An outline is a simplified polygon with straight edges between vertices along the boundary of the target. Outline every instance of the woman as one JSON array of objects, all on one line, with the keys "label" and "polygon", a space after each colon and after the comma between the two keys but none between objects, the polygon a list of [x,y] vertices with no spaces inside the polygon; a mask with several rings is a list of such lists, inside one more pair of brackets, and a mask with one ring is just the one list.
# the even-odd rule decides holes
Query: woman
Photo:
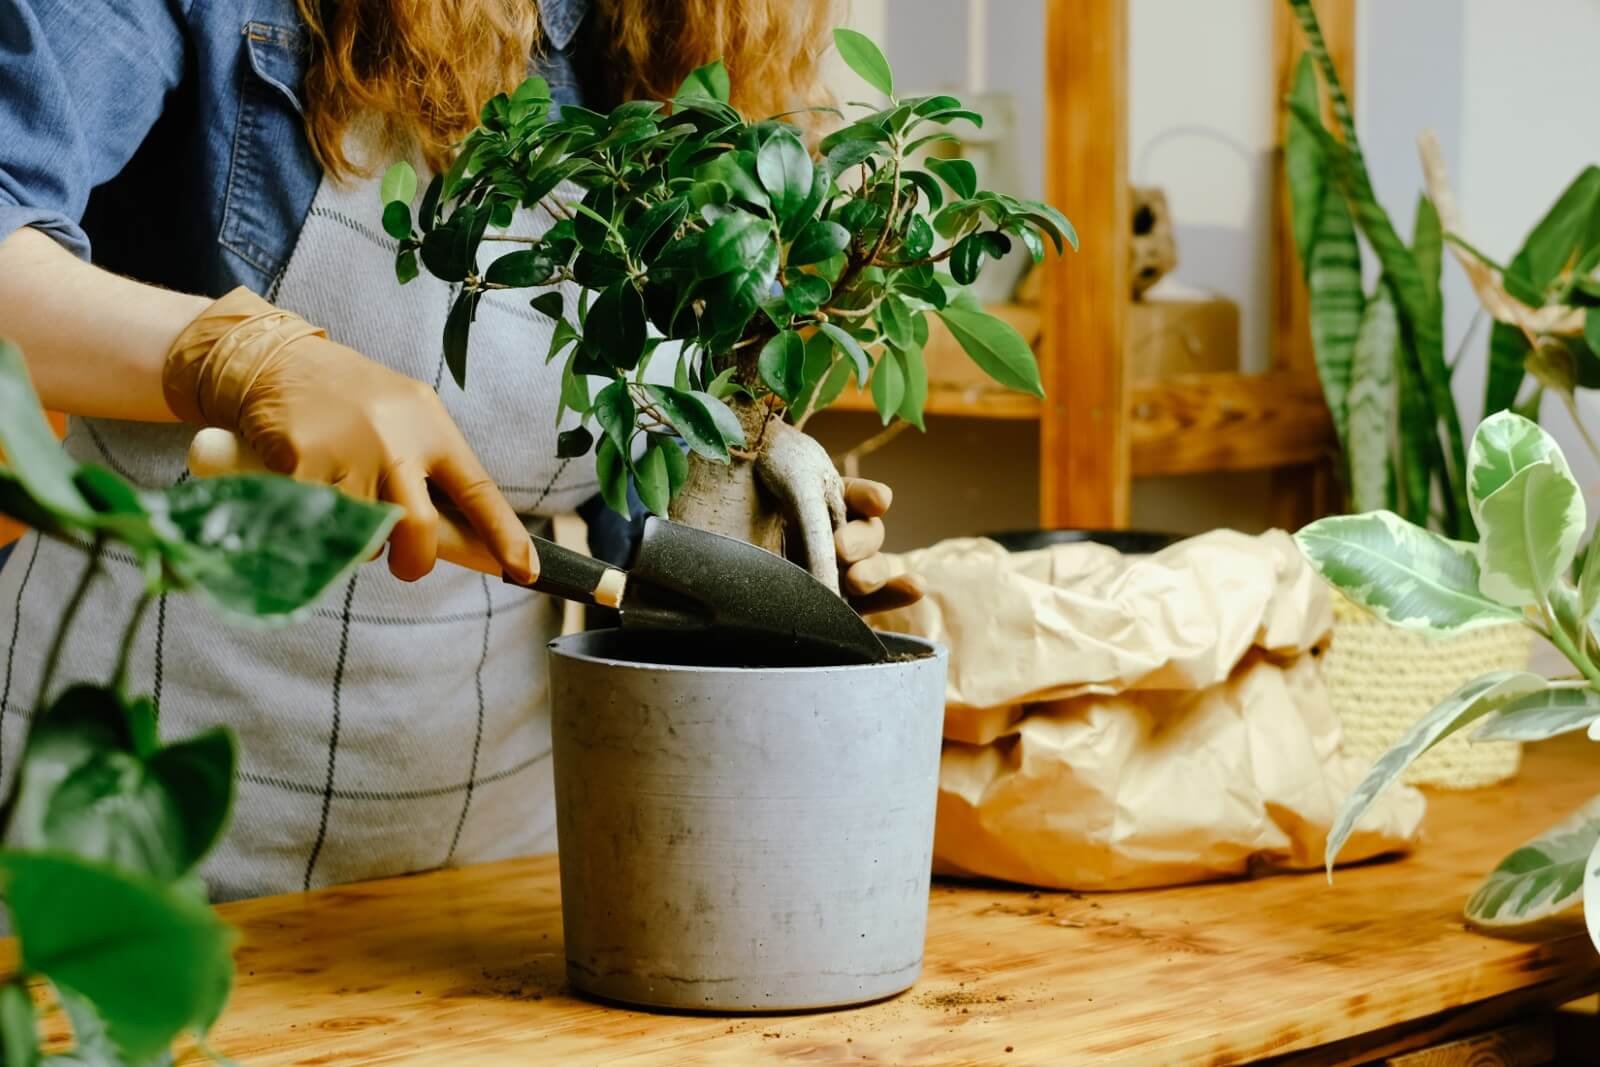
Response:
[{"label": "woman", "polygon": [[[521,81],[532,61],[561,101],[608,107],[626,96],[668,96],[689,69],[722,55],[750,113],[777,113],[810,88],[827,6],[774,0],[249,0],[14,0],[0,10],[0,330],[22,345],[45,405],[75,415],[65,447],[81,461],[105,464],[150,487],[179,480],[195,422],[238,431],[274,469],[403,506],[383,568],[367,566],[301,626],[266,634],[218,627],[202,604],[164,598],[139,635],[132,686],[155,695],[163,730],[179,736],[220,720],[238,730],[243,756],[235,825],[206,872],[219,899],[267,893],[546,850],[555,846],[542,644],[557,631],[558,604],[435,560],[435,521],[427,484],[452,497],[510,576],[528,575],[531,549],[522,520],[584,505],[597,491],[592,466],[554,460],[556,373],[524,355],[546,347],[548,322],[508,302],[474,326],[474,386],[463,394],[443,375],[438,326],[447,296],[394,285],[391,245],[378,229],[375,169],[402,154],[439,167],[488,95]],[[10,780],[50,627],[84,563],[73,549],[29,536],[0,573],[0,773]],[[103,678],[139,581],[133,567],[114,561],[92,595],[67,655],[77,674]],[[859,482],[850,494],[860,515],[838,535],[850,594],[895,597],[878,571],[886,488]]]}]

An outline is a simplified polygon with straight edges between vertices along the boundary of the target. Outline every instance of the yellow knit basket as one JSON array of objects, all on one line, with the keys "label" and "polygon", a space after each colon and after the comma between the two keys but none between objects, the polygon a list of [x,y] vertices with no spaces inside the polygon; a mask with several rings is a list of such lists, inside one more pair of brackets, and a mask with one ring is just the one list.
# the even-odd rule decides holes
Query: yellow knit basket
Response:
[{"label": "yellow knit basket", "polygon": [[[1436,638],[1390,625],[1335,592],[1333,641],[1324,659],[1324,675],[1332,706],[1343,727],[1345,751],[1368,762],[1376,759],[1437,702],[1473,678],[1495,669],[1527,669],[1531,653],[1531,632],[1517,624],[1486,627],[1448,638]],[[1514,777],[1520,762],[1520,745],[1510,742],[1470,743],[1470,728],[1451,736],[1414,763],[1402,777],[1407,783],[1455,789],[1478,788]]]}]

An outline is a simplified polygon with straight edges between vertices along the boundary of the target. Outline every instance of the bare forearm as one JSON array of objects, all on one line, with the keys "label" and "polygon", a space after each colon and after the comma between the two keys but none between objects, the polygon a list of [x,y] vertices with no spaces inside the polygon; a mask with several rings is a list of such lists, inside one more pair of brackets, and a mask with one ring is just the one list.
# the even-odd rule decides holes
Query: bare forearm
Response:
[{"label": "bare forearm", "polygon": [[25,227],[0,243],[0,334],[20,344],[42,401],[48,408],[73,414],[140,421],[170,421],[174,418],[163,398],[160,373],[166,353],[181,330],[210,304],[210,299],[173,292],[126,279],[79,260],[42,233]]}]

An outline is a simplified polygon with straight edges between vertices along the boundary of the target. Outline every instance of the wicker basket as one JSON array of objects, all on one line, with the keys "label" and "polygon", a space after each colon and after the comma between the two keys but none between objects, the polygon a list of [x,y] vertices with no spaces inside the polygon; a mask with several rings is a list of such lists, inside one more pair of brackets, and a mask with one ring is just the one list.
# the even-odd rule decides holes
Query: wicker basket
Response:
[{"label": "wicker basket", "polygon": [[[1516,623],[1483,628],[1450,638],[1435,638],[1389,625],[1335,592],[1333,641],[1324,661],[1324,675],[1333,709],[1342,723],[1345,751],[1366,761],[1375,760],[1438,701],[1474,677],[1498,669],[1526,669],[1531,655],[1531,632]],[[1415,762],[1403,776],[1411,784],[1463,789],[1485,786],[1513,777],[1520,763],[1520,745],[1508,742],[1470,743],[1470,728],[1452,736]]]}]

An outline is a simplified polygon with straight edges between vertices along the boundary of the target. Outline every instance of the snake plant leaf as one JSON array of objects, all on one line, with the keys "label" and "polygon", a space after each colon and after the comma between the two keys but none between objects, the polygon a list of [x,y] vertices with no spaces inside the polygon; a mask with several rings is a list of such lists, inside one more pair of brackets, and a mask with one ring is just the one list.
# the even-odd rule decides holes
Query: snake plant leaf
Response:
[{"label": "snake plant leaf", "polygon": [[1296,542],[1316,570],[1342,593],[1396,626],[1444,634],[1520,620],[1520,612],[1489,599],[1481,592],[1479,564],[1471,546],[1448,539],[1410,523],[1390,512],[1379,511],[1362,515],[1336,516],[1315,521],[1295,535]]},{"label": "snake plant leaf", "polygon": [[1434,304],[1442,307],[1441,280],[1443,257],[1443,234],[1440,220],[1432,200],[1425,194],[1419,196],[1415,214],[1411,248],[1430,299]]},{"label": "snake plant leaf", "polygon": [[168,565],[184,586],[197,588],[223,613],[240,621],[279,625],[303,617],[326,592],[374,555],[402,514],[398,507],[360,501],[329,487],[304,484],[274,475],[247,474],[181,481],[164,492],[168,517],[182,534],[184,550],[168,558]]},{"label": "snake plant leaf", "polygon": [[1361,512],[1392,508],[1395,498],[1391,449],[1396,399],[1394,375],[1400,342],[1398,318],[1388,287],[1381,283],[1364,310],[1354,349],[1349,391],[1346,399],[1348,430],[1345,441],[1353,510]]},{"label": "snake plant leaf", "polygon": [[1497,321],[1493,324],[1490,334],[1484,398],[1485,417],[1514,407],[1526,376],[1526,360],[1531,351],[1531,343],[1521,329],[1511,324]]},{"label": "snake plant leaf", "polygon": [[1330,876],[1338,852],[1372,803],[1419,757],[1452,734],[1518,698],[1546,688],[1546,679],[1527,672],[1502,670],[1488,673],[1467,683],[1440,702],[1399,739],[1374,765],[1365,778],[1346,799],[1330,831],[1325,850],[1325,866]]},{"label": "snake plant leaf", "polygon": [[1342,444],[1349,445],[1348,394],[1353,380],[1352,365],[1363,319],[1363,303],[1359,244],[1343,192],[1336,186],[1327,186],[1318,216],[1318,227],[1310,255],[1308,283],[1309,312],[1315,362],[1328,405]]},{"label": "snake plant leaf", "polygon": [[1396,474],[1399,493],[1397,508],[1408,521],[1426,527],[1432,520],[1432,487],[1436,477],[1442,481],[1443,456],[1429,404],[1424,392],[1414,348],[1402,330],[1396,373],[1398,392],[1398,462]]},{"label": "snake plant leaf", "polygon": [[1551,688],[1515,700],[1508,704],[1472,735],[1472,741],[1505,741],[1534,742],[1588,728],[1590,724],[1600,719],[1600,692],[1587,688]]},{"label": "snake plant leaf", "polygon": [[1567,818],[1507,855],[1494,869],[1466,903],[1465,914],[1475,924],[1488,927],[1502,927],[1528,923],[1560,913],[1577,902],[1585,892],[1586,873],[1592,866],[1591,857],[1600,838],[1600,797],[1596,797]]},{"label": "snake plant leaf", "polygon": [[1548,461],[1565,465],[1564,457],[1553,437],[1529,419],[1508,411],[1488,416],[1475,432],[1468,454],[1468,489],[1475,516],[1481,520],[1480,508],[1484,500],[1502,488],[1521,470],[1536,463]]},{"label": "snake plant leaf", "polygon": [[1521,607],[1539,603],[1573,562],[1586,524],[1585,507],[1579,487],[1559,456],[1526,466],[1480,504],[1479,585],[1484,594],[1501,603]]},{"label": "snake plant leaf", "polygon": [[111,1039],[126,1058],[136,1061],[158,1054],[182,1031],[205,1032],[220,1014],[233,982],[232,934],[210,908],[180,888],[59,853],[9,852],[0,853],[0,879],[22,953],[22,966],[91,1001],[106,1024]]},{"label": "snake plant leaf", "polygon": [[1299,105],[1299,110],[1291,112],[1285,133],[1284,164],[1291,211],[1291,230],[1304,276],[1309,280],[1311,256],[1326,186],[1326,164],[1317,138],[1302,126],[1302,114],[1315,116],[1320,104],[1315,70],[1310,55],[1301,53],[1288,99]]}]

